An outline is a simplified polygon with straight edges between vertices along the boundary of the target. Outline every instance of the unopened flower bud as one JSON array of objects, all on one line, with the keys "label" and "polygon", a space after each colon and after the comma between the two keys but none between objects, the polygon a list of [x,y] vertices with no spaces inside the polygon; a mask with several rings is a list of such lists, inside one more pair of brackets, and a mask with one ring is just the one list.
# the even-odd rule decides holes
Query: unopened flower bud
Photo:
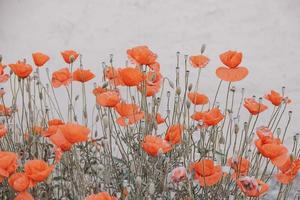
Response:
[{"label": "unopened flower bud", "polygon": [[236,135],[239,131],[239,126],[240,125],[236,124],[234,126],[234,132]]},{"label": "unopened flower bud", "polygon": [[176,94],[179,95],[181,94],[181,89],[182,88],[178,87],[176,89]]},{"label": "unopened flower bud", "polygon": [[105,130],[107,128],[109,124],[108,119],[108,117],[106,115],[102,117],[102,120],[104,128]]},{"label": "unopened flower bud", "polygon": [[202,44],[201,49],[201,54],[203,54],[206,48],[206,45],[204,44]]},{"label": "unopened flower bud", "polygon": [[174,83],[172,81],[168,80],[169,84],[169,85],[173,90],[174,88]]},{"label": "unopened flower bud", "polygon": [[191,107],[191,102],[190,101],[186,101],[186,105],[188,109]]},{"label": "unopened flower bud", "polygon": [[188,86],[188,91],[191,91],[193,87],[192,83],[191,82]]}]

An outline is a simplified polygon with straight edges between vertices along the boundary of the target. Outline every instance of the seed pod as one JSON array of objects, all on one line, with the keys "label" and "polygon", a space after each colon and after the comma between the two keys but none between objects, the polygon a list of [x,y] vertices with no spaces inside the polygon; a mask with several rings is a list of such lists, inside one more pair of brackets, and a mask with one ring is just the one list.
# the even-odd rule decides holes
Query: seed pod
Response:
[{"label": "seed pod", "polygon": [[182,88],[178,87],[176,89],[176,94],[179,96],[181,93],[181,89]]}]

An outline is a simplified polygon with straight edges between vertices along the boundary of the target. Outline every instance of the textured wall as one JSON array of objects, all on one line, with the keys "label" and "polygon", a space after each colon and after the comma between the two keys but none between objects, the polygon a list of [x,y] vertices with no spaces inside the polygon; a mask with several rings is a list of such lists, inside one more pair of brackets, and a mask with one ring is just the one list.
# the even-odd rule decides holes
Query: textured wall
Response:
[{"label": "textured wall", "polygon": [[130,1],[120,0],[53,0],[49,1],[19,0],[0,0],[0,53],[4,55],[4,63],[10,63],[25,57],[30,58],[32,51],[41,51],[50,55],[52,59],[47,66],[56,69],[65,65],[58,53],[62,50],[72,48],[83,54],[85,66],[95,69],[100,66],[101,61],[107,60],[110,53],[114,53],[116,65],[123,65],[126,58],[126,48],[141,44],[147,44],[158,54],[162,65],[163,75],[174,76],[175,56],[176,51],[180,51],[184,54],[198,54],[202,43],[208,44],[206,54],[211,58],[211,62],[203,74],[200,84],[204,86],[201,90],[211,96],[214,94],[218,80],[213,75],[215,68],[219,65],[218,54],[229,49],[241,50],[244,54],[244,65],[250,68],[250,74],[247,79],[236,85],[240,87],[246,87],[248,96],[255,94],[260,97],[270,89],[280,90],[281,86],[287,86],[287,93],[293,100],[293,105],[289,108],[294,110],[294,118],[291,128],[291,134],[300,129],[297,123],[300,119],[300,87],[299,83],[300,71],[299,67],[300,59],[300,28],[299,24],[300,14],[300,1],[296,0],[264,0],[239,1],[229,0],[225,1],[209,0],[205,1],[195,0],[167,0],[134,0]]}]

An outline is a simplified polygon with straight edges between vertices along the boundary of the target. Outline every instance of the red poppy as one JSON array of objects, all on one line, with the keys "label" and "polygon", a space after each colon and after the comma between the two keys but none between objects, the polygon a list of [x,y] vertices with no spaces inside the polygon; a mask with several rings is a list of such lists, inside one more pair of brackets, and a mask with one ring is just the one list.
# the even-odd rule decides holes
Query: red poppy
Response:
[{"label": "red poppy", "polygon": [[240,189],[246,196],[251,197],[258,197],[268,191],[269,187],[268,184],[267,184],[260,180],[250,177],[241,177],[237,182],[237,184]]},{"label": "red poppy", "polygon": [[203,55],[193,55],[195,56],[190,56],[189,59],[190,62],[193,67],[198,68],[203,68],[208,64],[209,60],[209,58]]},{"label": "red poppy", "polygon": [[172,150],[172,148],[170,144],[165,140],[157,136],[150,135],[146,135],[141,145],[145,152],[152,156],[157,156],[159,152],[160,153],[166,153]]},{"label": "red poppy", "polygon": [[284,184],[288,184],[292,182],[296,177],[298,173],[298,172],[300,169],[300,159],[296,159],[298,160],[294,160],[290,166],[287,171],[284,172],[280,171],[277,175],[276,173],[276,178],[280,183]]},{"label": "red poppy", "polygon": [[208,103],[208,97],[206,95],[195,92],[190,92],[189,94],[188,92],[188,97],[191,102],[196,105],[203,105]]},{"label": "red poppy", "polygon": [[141,82],[145,80],[145,76],[144,75],[140,70],[135,68],[128,67],[120,70],[119,73],[123,83],[127,86],[138,86]]},{"label": "red poppy", "polygon": [[190,117],[194,120],[199,121],[203,121],[204,117],[204,116],[206,112],[196,112]]},{"label": "red poppy", "polygon": [[79,55],[76,51],[72,50],[67,50],[62,52],[61,51],[61,55],[62,55],[65,62],[69,64],[73,63],[77,58]]},{"label": "red poppy", "polygon": [[138,111],[140,112],[134,113],[134,114],[117,118],[116,122],[121,126],[126,126],[134,124],[139,121],[143,119],[144,117],[144,112],[142,111]]},{"label": "red poppy", "polygon": [[233,82],[239,81],[245,78],[248,74],[248,70],[247,68],[238,66],[241,62],[242,58],[242,53],[240,52],[232,51],[228,51],[220,55],[220,58],[223,64],[227,66],[228,67],[222,67],[224,66],[219,67],[216,71],[217,76],[222,80],[226,81]]},{"label": "red poppy", "polygon": [[177,167],[175,168],[171,171],[170,176],[172,182],[175,183],[181,182],[183,180],[187,178],[187,172],[185,167]]},{"label": "red poppy", "polygon": [[128,57],[133,63],[141,65],[151,65],[155,63],[156,63],[157,55],[150,50],[147,46],[138,46],[127,50],[127,53]]},{"label": "red poppy", "polygon": [[115,109],[118,113],[119,115],[124,117],[132,115],[138,112],[139,112],[140,109],[138,105],[134,104],[130,104],[123,102],[119,102],[115,107]]},{"label": "red poppy", "polygon": [[83,83],[88,81],[94,78],[96,76],[91,72],[89,71],[91,70],[78,69],[74,71],[73,74],[73,79],[74,81],[78,81]]},{"label": "red poppy", "polygon": [[8,80],[10,76],[4,72],[4,67],[5,69],[6,65],[2,65],[0,62],[0,83],[4,83]]},{"label": "red poppy", "polygon": [[220,165],[215,165],[213,161],[208,159],[204,159],[197,162],[191,164],[190,169],[190,170],[194,172],[195,174],[194,178],[197,179],[202,187],[207,186],[212,186],[216,184],[221,180],[222,176],[222,170]]},{"label": "red poppy", "polygon": [[105,92],[104,92],[96,96],[96,100],[97,104],[98,104],[104,107],[113,107],[117,105],[120,101],[121,100],[120,95],[118,91],[107,91]]},{"label": "red poppy", "polygon": [[109,193],[105,192],[99,192],[101,193],[91,195],[85,198],[85,200],[117,200],[117,198],[109,195]]},{"label": "red poppy", "polygon": [[[278,106],[283,102],[284,98],[277,92],[273,90],[272,89],[270,94],[265,95],[265,99],[269,100],[274,106]],[[287,103],[291,103],[291,100],[289,99],[288,98]]]},{"label": "red poppy", "polygon": [[156,116],[156,120],[157,124],[161,124],[165,122],[165,118],[162,118],[161,114],[157,113]]},{"label": "red poppy", "polygon": [[49,138],[53,144],[54,144],[63,151],[69,151],[71,149],[72,145],[64,136],[62,132],[57,129],[56,128],[56,132],[53,134],[49,136]]},{"label": "red poppy", "polygon": [[37,67],[41,67],[42,66],[49,60],[49,56],[40,52],[35,52],[37,53],[33,53],[32,56],[34,62]]},{"label": "red poppy", "polygon": [[14,73],[14,74],[20,78],[27,78],[32,72],[32,66],[28,64],[27,64],[24,62],[19,61],[15,64],[10,64],[9,66]]},{"label": "red poppy", "polygon": [[265,105],[261,103],[259,103],[253,98],[248,98],[244,100],[244,107],[253,115],[257,115],[262,112],[265,111],[268,107]]},{"label": "red poppy", "polygon": [[111,67],[107,67],[104,72],[106,80],[107,78],[111,84],[117,86],[121,85],[121,86],[125,85],[120,75],[120,70],[122,69],[118,69]]},{"label": "red poppy", "polygon": [[11,152],[0,151],[0,183],[2,182],[3,178],[8,177],[13,173],[16,171],[18,165],[17,164],[17,155],[15,153]]},{"label": "red poppy", "polygon": [[227,165],[228,165],[236,172],[233,174],[233,178],[236,178],[238,176],[244,176],[248,175],[248,173],[250,165],[250,161],[244,158],[240,157],[232,157],[227,160]]},{"label": "red poppy", "polygon": [[30,181],[26,174],[24,173],[17,173],[13,174],[13,175],[9,177],[8,182],[9,184],[15,191],[22,192],[28,189],[30,185]]},{"label": "red poppy", "polygon": [[176,144],[180,143],[182,138],[183,126],[179,124],[175,124],[175,125],[170,126],[167,131],[165,138],[166,141],[168,141],[172,144]]},{"label": "red poppy", "polygon": [[204,113],[203,120],[203,122],[206,124],[204,125],[210,126],[214,126],[216,125],[224,119],[224,115],[221,112],[219,108],[214,108]]},{"label": "red poppy", "polygon": [[73,123],[67,123],[67,124],[59,126],[59,129],[67,140],[72,144],[80,142],[87,141],[89,133],[90,133],[90,129],[85,126]]},{"label": "red poppy", "polygon": [[24,170],[26,175],[30,180],[32,185],[34,185],[39,182],[41,182],[48,178],[54,168],[54,165],[49,166],[45,161],[41,160],[30,160],[26,162],[24,166]]},{"label": "red poppy", "polygon": [[94,88],[93,91],[93,93],[96,97],[99,93],[100,94],[107,91],[107,89],[105,88],[103,88],[99,86],[99,87]]},{"label": "red poppy", "polygon": [[72,75],[68,68],[63,68],[57,71],[53,72],[52,77],[52,86],[55,88],[57,88],[61,86],[61,85],[65,85],[65,86],[69,84],[70,83],[72,79]]},{"label": "red poppy", "polygon": [[5,125],[4,124],[0,124],[0,138],[4,137],[6,135],[7,131],[7,129]]},{"label": "red poppy", "polygon": [[18,195],[13,199],[16,200],[34,200],[33,196],[28,192],[26,191],[25,191],[18,193]]},{"label": "red poppy", "polygon": [[64,125],[65,124],[61,119],[57,119],[55,118],[50,120],[49,119],[48,124],[49,126],[53,126]]},{"label": "red poppy", "polygon": [[[147,97],[155,95],[158,91],[159,92],[161,84],[162,75],[158,72],[149,71],[146,75],[146,82],[145,89],[146,95]],[[141,92],[145,91],[144,90],[144,88],[140,85],[139,87],[138,85],[138,90]]]}]

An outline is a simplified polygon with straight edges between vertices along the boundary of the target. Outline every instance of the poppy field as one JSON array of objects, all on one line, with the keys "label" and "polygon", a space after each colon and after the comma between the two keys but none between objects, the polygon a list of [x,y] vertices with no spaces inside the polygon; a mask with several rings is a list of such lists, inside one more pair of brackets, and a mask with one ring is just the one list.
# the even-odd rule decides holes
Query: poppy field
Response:
[{"label": "poppy field", "polygon": [[[209,58],[205,53],[205,44],[197,55],[186,55],[176,54],[177,64],[170,73],[175,73],[175,81],[161,73],[159,61],[160,57],[147,46],[138,46],[130,48],[126,51],[128,62],[123,66],[114,66],[113,56],[96,71],[89,70],[83,63],[83,56],[78,52],[70,49],[57,54],[64,66],[54,72],[48,64],[51,58],[43,52],[32,53],[32,58],[25,58],[8,65],[4,58],[0,57],[0,95],[0,200],[114,200],[118,199],[123,200],[159,199],[163,200],[232,199],[262,199],[277,185],[276,193],[273,199],[282,199],[299,198],[298,194],[292,194],[293,183],[300,169],[300,155],[299,134],[295,134],[291,139],[287,137],[293,113],[288,108],[293,102],[286,93],[285,88],[272,88],[260,97],[247,96],[244,88],[239,88],[239,82],[247,78],[251,70],[243,60],[243,52],[230,50],[223,52],[216,58]],[[205,83],[200,84],[201,74],[207,67],[214,68],[216,73],[210,75],[220,79],[212,89],[216,94],[209,97],[201,91]],[[210,66],[210,59],[219,60],[219,66]],[[258,123],[261,116],[268,120],[264,124]],[[266,117],[266,110],[272,110],[271,115]],[[191,76],[196,76],[196,81],[191,81]],[[92,84],[93,90],[86,89]],[[226,86],[226,90],[222,90],[222,85]]]}]

